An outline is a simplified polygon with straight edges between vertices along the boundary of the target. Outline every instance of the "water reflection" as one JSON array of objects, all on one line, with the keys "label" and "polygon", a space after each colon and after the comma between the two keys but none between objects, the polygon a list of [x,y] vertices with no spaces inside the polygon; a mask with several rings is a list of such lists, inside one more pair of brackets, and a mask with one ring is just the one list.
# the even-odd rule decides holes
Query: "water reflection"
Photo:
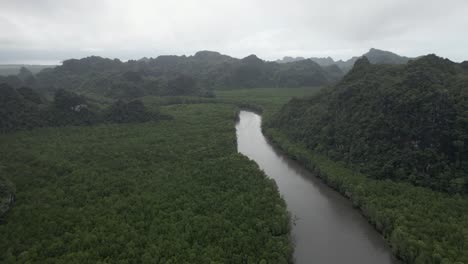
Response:
[{"label": "water reflection", "polygon": [[287,203],[288,209],[296,220],[292,232],[295,243],[295,251],[294,255],[296,263],[316,263],[323,264],[344,263],[375,264],[398,263],[391,255],[390,250],[383,239],[352,206],[351,202],[327,186],[295,162],[287,158],[270,145],[261,132],[261,116],[249,111],[241,111],[239,115],[239,121],[236,126],[238,151],[256,162],[267,175],[275,180],[283,197]]}]

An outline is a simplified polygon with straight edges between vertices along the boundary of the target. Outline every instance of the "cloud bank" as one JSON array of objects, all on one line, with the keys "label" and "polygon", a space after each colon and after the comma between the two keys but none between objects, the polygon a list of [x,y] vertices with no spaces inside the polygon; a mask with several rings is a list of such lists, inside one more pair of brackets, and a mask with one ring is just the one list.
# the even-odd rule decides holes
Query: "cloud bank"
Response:
[{"label": "cloud bank", "polygon": [[432,53],[457,61],[468,60],[468,15],[468,1],[462,0],[437,1],[433,0],[346,0],[287,0],[179,0],[169,1],[135,0],[131,1],[119,0],[82,0],[78,1],[64,0],[0,0],[0,63],[19,63],[43,61],[56,62],[73,57],[77,58],[93,55],[124,59],[137,59],[145,56],[152,57],[165,54],[190,55],[199,50],[213,50],[237,57],[255,54],[264,59],[272,60],[285,56],[330,56],[336,59],[344,59],[365,53],[371,47],[388,50],[407,56],[415,56]]}]

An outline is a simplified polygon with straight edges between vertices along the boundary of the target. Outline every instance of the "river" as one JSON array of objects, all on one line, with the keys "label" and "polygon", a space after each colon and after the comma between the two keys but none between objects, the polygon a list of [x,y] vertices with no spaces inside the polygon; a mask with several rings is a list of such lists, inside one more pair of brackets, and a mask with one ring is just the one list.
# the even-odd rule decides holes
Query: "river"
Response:
[{"label": "river", "polygon": [[292,236],[295,247],[294,256],[295,263],[300,264],[377,264],[398,263],[392,255],[390,249],[380,235],[352,205],[351,202],[327,186],[319,179],[275,149],[267,140],[261,132],[261,116],[249,111],[240,111],[239,120],[236,127],[238,151],[256,162],[266,175],[275,180],[293,218]]}]

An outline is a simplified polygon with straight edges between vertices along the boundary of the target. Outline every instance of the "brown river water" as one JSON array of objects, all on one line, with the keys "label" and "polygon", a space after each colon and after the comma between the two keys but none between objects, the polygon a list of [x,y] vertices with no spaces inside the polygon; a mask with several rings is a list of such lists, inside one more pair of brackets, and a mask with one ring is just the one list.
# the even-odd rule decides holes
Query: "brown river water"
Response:
[{"label": "brown river water", "polygon": [[293,220],[292,235],[295,247],[294,256],[295,264],[387,264],[399,262],[392,255],[390,249],[380,235],[353,206],[351,202],[327,186],[319,179],[306,170],[297,163],[291,160],[274,148],[263,135],[261,129],[261,116],[249,111],[240,111],[239,120],[236,127],[238,151],[256,162],[266,175],[275,180],[291,214]]}]

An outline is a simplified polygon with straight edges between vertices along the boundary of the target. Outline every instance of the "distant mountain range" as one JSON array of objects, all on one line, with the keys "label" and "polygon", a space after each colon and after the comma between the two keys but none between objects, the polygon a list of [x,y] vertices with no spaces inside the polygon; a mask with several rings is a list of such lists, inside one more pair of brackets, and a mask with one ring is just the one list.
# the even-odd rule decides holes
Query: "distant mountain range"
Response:
[{"label": "distant mountain range", "polygon": [[[368,52],[360,56],[356,56],[349,59],[345,61],[341,60],[336,61],[330,57],[321,58],[317,57],[308,58],[321,66],[329,66],[335,64],[345,73],[352,69],[356,61],[360,58],[364,56],[368,59],[370,63],[375,64],[406,64],[411,58],[399,55],[392,52],[371,48]],[[275,62],[282,63],[294,62],[296,61],[305,60],[305,57],[285,57],[282,59]]]},{"label": "distant mountain range", "polygon": [[31,87],[45,94],[52,94],[60,88],[82,94],[95,95],[102,97],[111,97],[121,99],[139,97],[147,95],[201,95],[212,96],[212,89],[233,89],[263,87],[280,87],[284,88],[317,86],[333,84],[340,80],[344,74],[337,65],[322,66],[309,59],[284,63],[279,63],[263,60],[254,55],[239,59],[211,51],[200,51],[192,56],[184,56],[167,55],[124,62],[117,59],[111,59],[94,56],[81,59],[75,59],[65,60],[62,65],[52,68],[45,69],[35,75],[23,66],[18,75],[0,76],[0,83],[5,83],[14,88],[25,86]]},{"label": "distant mountain range", "polygon": [[[232,89],[262,87],[300,87],[329,85],[338,82],[347,72],[353,68],[354,64],[361,57],[354,57],[346,61],[334,61],[331,57],[323,58],[286,57],[282,60],[274,62],[263,60],[254,55],[239,59],[211,51],[200,51],[192,56],[184,56],[167,55],[124,62],[117,59],[110,59],[94,56],[81,59],[71,59],[56,67],[44,69],[38,73],[25,67],[16,69],[14,73],[7,76],[0,76],[0,83],[6,83],[15,88],[26,86],[35,88],[46,93],[52,93],[58,89],[65,89],[79,93],[118,98],[129,98],[147,95],[191,95],[210,94],[213,89]],[[404,64],[411,59],[386,51],[372,49],[363,55],[373,64]],[[179,91],[180,86],[184,88]]]}]

